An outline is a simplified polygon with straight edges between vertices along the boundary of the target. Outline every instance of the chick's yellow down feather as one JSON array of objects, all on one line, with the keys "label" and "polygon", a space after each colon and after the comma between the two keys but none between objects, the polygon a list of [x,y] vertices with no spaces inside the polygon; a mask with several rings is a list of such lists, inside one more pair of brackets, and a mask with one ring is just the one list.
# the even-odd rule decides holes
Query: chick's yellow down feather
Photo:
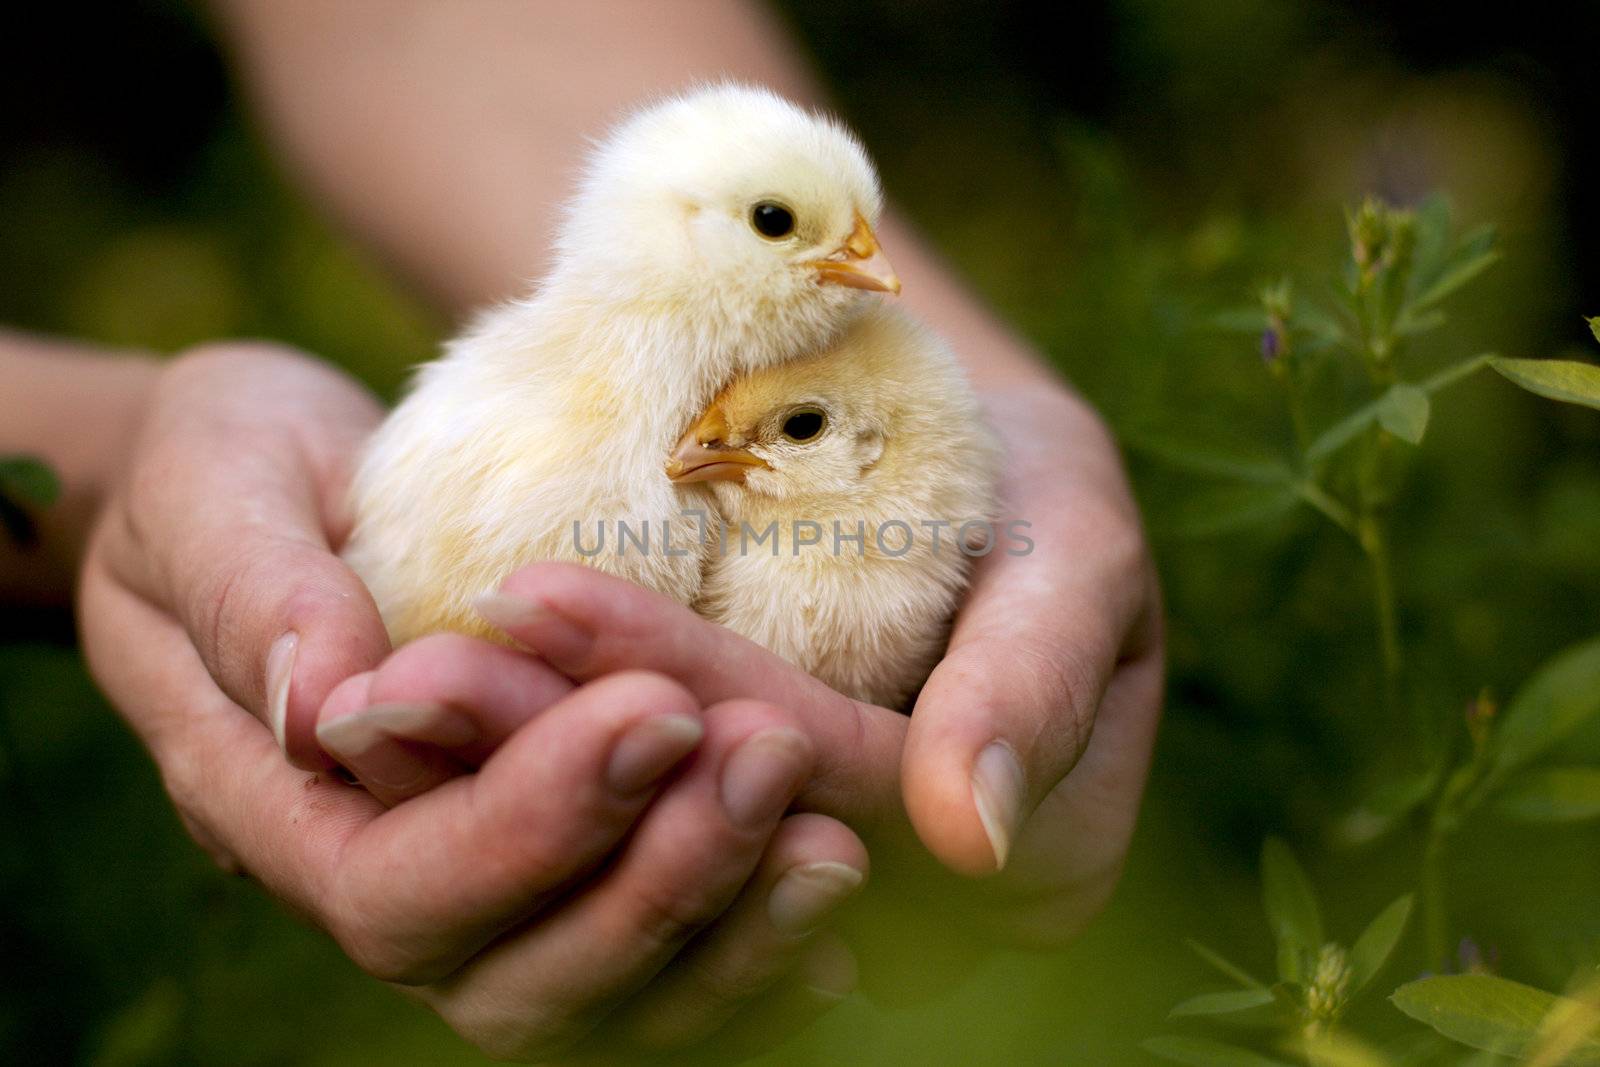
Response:
[{"label": "chick's yellow down feather", "polygon": [[[518,566],[546,559],[590,563],[687,603],[697,596],[704,565],[695,520],[681,516],[681,496],[662,474],[661,461],[685,423],[729,377],[821,349],[874,300],[871,290],[899,291],[871,229],[882,204],[876,173],[856,140],[839,126],[761,89],[719,84],[661,102],[635,113],[596,146],[560,232],[550,270],[527,297],[490,311],[417,375],[411,391],[373,438],[353,485],[354,530],[343,555],[373,592],[395,644],[438,629],[492,635],[471,605]],[[650,530],[650,551],[588,556],[579,551],[578,529],[619,524]],[[663,532],[675,548],[661,550]]]},{"label": "chick's yellow down feather", "polygon": [[744,374],[722,391],[678,444],[667,471],[681,487],[712,486],[724,535],[710,550],[695,610],[765,646],[848,695],[892,708],[900,708],[921,684],[943,651],[953,610],[967,585],[977,542],[998,551],[994,526],[995,449],[970,388],[947,347],[925,328],[889,308],[876,308],[857,319],[846,332],[820,353]]}]

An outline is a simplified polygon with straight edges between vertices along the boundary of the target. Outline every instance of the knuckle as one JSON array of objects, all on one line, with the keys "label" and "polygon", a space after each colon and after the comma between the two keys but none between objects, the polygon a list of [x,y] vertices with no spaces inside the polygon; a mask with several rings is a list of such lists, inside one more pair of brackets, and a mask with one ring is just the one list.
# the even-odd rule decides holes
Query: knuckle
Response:
[{"label": "knuckle", "polygon": [[774,984],[778,975],[759,973],[756,969],[735,967],[694,959],[676,966],[677,985],[669,1002],[655,1004],[631,1017],[627,1022],[626,1038],[631,1046],[661,1054],[670,1053],[701,1042],[756,997]]},{"label": "knuckle", "polygon": [[715,731],[725,743],[737,743],[754,732],[784,727],[800,730],[800,723],[796,716],[781,706],[758,699],[738,697],[721,701],[707,709],[707,716],[722,728]]},{"label": "knuckle", "polygon": [[638,939],[649,952],[665,951],[682,944],[696,931],[716,917],[724,903],[713,889],[697,881],[689,884],[641,886],[636,895],[632,924]]},{"label": "knuckle", "polygon": [[1048,710],[1051,714],[1042,721],[1051,728],[1070,732],[1068,744],[1071,751],[1082,751],[1097,710],[1099,691],[1099,674],[1091,654],[1077,648],[1025,640],[1015,645],[1012,671],[1008,671],[1008,685],[1018,687],[1028,708]]},{"label": "knuckle", "polygon": [[177,355],[169,365],[168,373],[170,382],[187,384],[190,379],[205,379],[214,374],[231,374],[243,369],[255,366],[264,361],[280,359],[294,354],[293,350],[285,346],[262,340],[226,340],[207,342],[187,349]]},{"label": "knuckle", "polygon": [[[256,617],[264,590],[273,588],[270,576],[283,574],[271,566],[271,547],[267,543],[239,537],[225,559],[213,563],[209,571],[193,585],[185,615],[190,621],[191,634],[206,663],[225,668],[224,660],[237,643],[234,639],[243,620]],[[262,576],[270,577],[266,584],[256,579]]]},{"label": "knuckle", "polygon": [[[207,663],[227,667],[229,657],[254,652],[241,646],[239,638],[246,635],[250,619],[276,624],[269,640],[282,630],[295,628],[297,622],[313,617],[328,596],[318,577],[301,575],[301,569],[290,565],[279,542],[240,530],[226,558],[213,566],[211,572],[195,583],[186,615],[191,620],[192,636]],[[258,668],[258,664],[234,663],[241,672]]]},{"label": "knuckle", "polygon": [[227,842],[225,833],[213,823],[206,800],[216,792],[205,784],[205,769],[189,759],[168,749],[158,761],[162,783],[187,833],[212,859],[223,872],[232,875],[242,875],[246,873],[242,862]]},{"label": "knuckle", "polygon": [[221,568],[197,588],[193,615],[198,621],[194,636],[206,663],[216,663],[227,644],[229,620],[240,613],[245,595],[244,571],[238,565]]},{"label": "knuckle", "polygon": [[673,712],[697,712],[699,705],[687,688],[667,675],[647,670],[624,670],[608,676],[605,680],[606,684],[615,688],[614,696],[630,707],[645,707]]},{"label": "knuckle", "polygon": [[418,986],[437,981],[448,973],[448,969],[439,961],[407,947],[368,912],[346,907],[328,917],[325,924],[331,936],[356,966],[369,976],[388,983],[405,986]]}]

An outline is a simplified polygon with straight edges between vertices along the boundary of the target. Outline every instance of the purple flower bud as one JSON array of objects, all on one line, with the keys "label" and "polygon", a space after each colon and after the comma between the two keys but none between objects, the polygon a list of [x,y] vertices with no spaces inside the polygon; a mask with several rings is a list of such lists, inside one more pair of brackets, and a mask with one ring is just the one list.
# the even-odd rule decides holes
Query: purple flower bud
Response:
[{"label": "purple flower bud", "polygon": [[1262,335],[1260,345],[1260,350],[1263,363],[1269,366],[1275,363],[1281,354],[1281,335],[1276,326],[1269,326]]}]

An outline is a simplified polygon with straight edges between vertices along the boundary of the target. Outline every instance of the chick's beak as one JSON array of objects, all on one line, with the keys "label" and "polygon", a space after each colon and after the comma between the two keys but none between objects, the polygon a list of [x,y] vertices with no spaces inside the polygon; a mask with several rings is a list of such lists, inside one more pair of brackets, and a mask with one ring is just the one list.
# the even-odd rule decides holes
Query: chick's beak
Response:
[{"label": "chick's beak", "polygon": [[765,469],[769,467],[766,462],[745,449],[732,447],[726,444],[729,431],[725,417],[720,407],[713,406],[678,442],[665,468],[670,480],[677,484],[711,481],[727,481],[742,482],[751,468]]},{"label": "chick's beak", "polygon": [[853,231],[842,247],[824,259],[812,263],[818,274],[818,281],[824,284],[836,284],[854,288],[898,294],[901,290],[901,284],[868,222],[858,212]]}]

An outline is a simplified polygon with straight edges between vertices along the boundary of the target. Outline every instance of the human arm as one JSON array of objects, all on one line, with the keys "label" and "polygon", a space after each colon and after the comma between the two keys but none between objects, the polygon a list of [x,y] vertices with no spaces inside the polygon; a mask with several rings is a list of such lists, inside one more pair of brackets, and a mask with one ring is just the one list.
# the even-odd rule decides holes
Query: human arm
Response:
[{"label": "human arm", "polygon": [[[541,269],[559,209],[589,136],[644,98],[724,75],[760,82],[801,100],[821,97],[797,50],[765,8],[729,0],[682,3],[431,4],[421,0],[325,3],[219,0],[218,11],[270,131],[304,181],[357,236],[379,248],[408,275],[457,312],[516,293]],[[1125,705],[1147,739],[1157,716],[1161,651],[1158,596],[1137,514],[1109,434],[1095,413],[963,287],[902,218],[891,214],[882,235],[904,283],[906,304],[943,333],[961,355],[1010,453],[1004,488],[1008,515],[1033,523],[1037,549],[1026,558],[993,554],[980,564],[972,597],[961,611],[950,655],[930,680],[911,723],[903,768],[878,768],[879,777],[903,773],[906,805],[927,846],[950,866],[971,874],[993,869],[1028,815],[1056,793],[1083,753],[1100,707]],[[1128,750],[1121,770],[1136,797],[1147,749]],[[972,779],[985,751],[987,807],[981,815]]]},{"label": "human arm", "polygon": [[142,353],[120,351],[0,330],[0,456],[31,456],[47,464],[61,485],[61,496],[54,504],[29,514],[36,528],[36,543],[27,546],[0,535],[0,601],[44,607],[66,605],[70,600],[75,573],[96,514],[115,481],[126,457],[126,443],[134,433],[159,368],[154,360]]}]

